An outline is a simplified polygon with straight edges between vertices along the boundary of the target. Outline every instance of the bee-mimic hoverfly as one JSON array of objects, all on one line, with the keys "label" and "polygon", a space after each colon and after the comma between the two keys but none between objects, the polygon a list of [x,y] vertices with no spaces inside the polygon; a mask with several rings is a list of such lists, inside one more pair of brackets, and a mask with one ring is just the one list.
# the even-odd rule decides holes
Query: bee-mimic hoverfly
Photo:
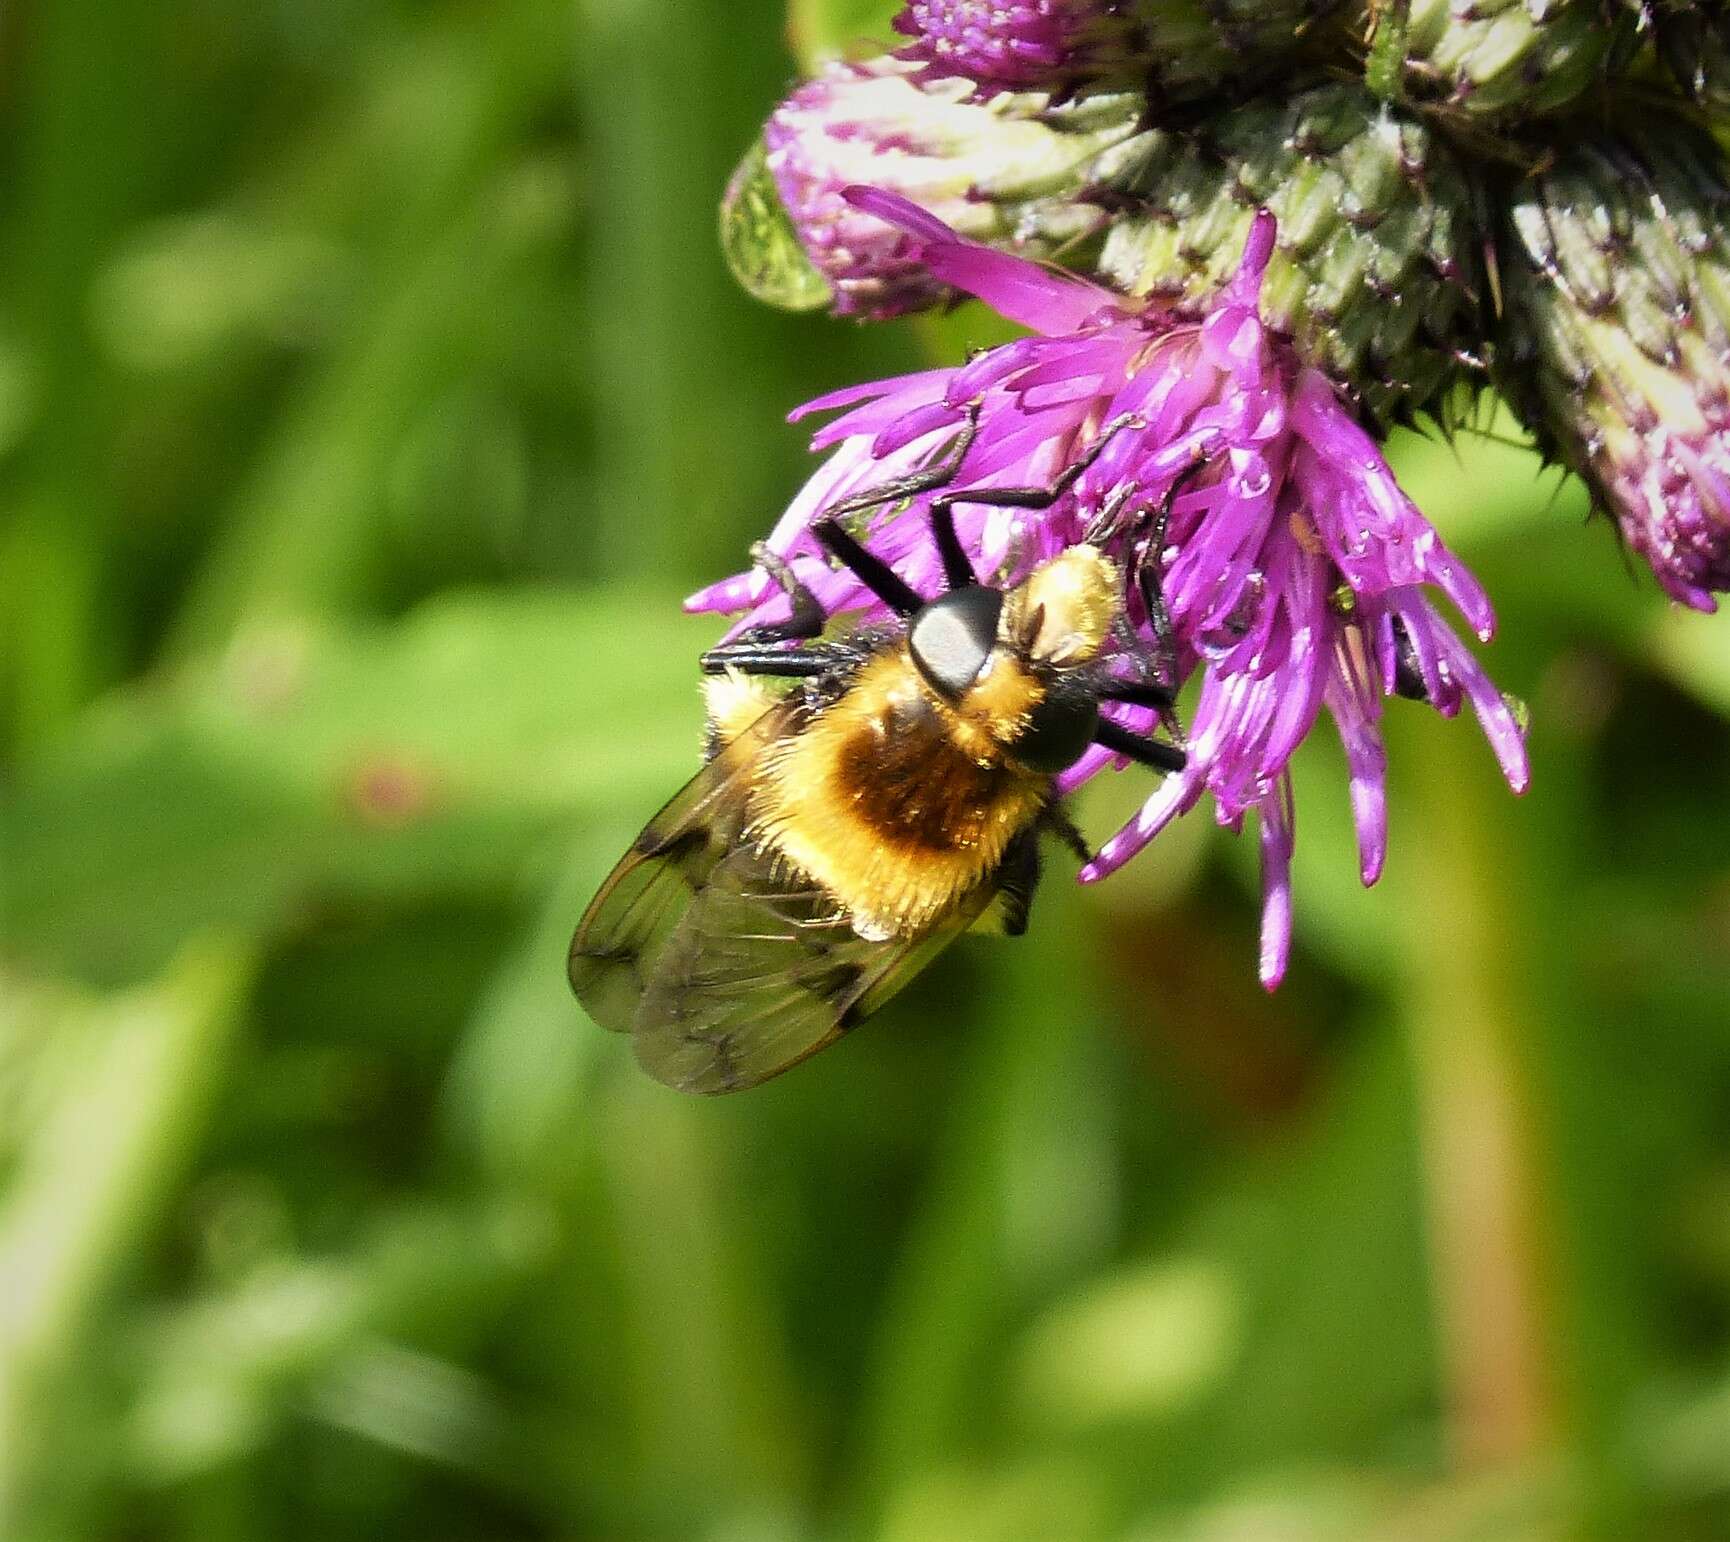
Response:
[{"label": "bee-mimic hoverfly", "polygon": [[[1182,769],[1184,751],[1102,717],[1103,702],[1156,707],[1173,732],[1172,690],[1143,656],[1141,679],[1118,678],[1106,666],[1109,642],[1146,652],[1124,620],[1124,578],[1115,561],[1090,543],[1067,548],[1006,589],[980,582],[956,535],[952,506],[963,501],[1035,508],[1055,500],[1109,437],[1113,424],[1052,488],[978,488],[932,498],[929,519],[948,587],[929,601],[848,533],[839,518],[856,509],[937,486],[946,471],[920,473],[835,507],[812,531],[829,555],[856,575],[902,623],[819,640],[828,618],[787,565],[759,546],[753,554],[789,596],[790,617],[703,654],[711,752],[705,764],[649,823],[591,900],[570,944],[569,980],[582,1005],[602,1027],[631,1034],[640,1064],[668,1086],[700,1094],[738,1091],[774,1076],[843,1036],[994,907],[1006,934],[1024,932],[1040,870],[1039,835],[1052,832],[1087,859],[1086,844],[1055,800],[1054,779],[1095,743],[1161,771]],[[1137,576],[1155,629],[1164,621],[1153,542]],[[777,694],[764,678],[795,682]],[[966,453],[963,434],[948,470]]]}]

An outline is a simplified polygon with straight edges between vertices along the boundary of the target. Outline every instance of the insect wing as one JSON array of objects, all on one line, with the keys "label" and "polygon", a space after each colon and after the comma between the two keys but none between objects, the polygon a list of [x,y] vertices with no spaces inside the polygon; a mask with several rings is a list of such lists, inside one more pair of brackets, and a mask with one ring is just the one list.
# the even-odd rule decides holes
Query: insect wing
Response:
[{"label": "insect wing", "polygon": [[997,885],[983,882],[954,910],[921,934],[875,942],[857,935],[826,892],[787,868],[775,855],[742,845],[718,862],[660,950],[633,1026],[636,1057],[649,1074],[682,1091],[711,1094],[742,1090],[775,1076],[832,1043],[907,984],[986,908]]},{"label": "insect wing", "polygon": [[754,768],[760,754],[792,729],[799,707],[791,700],[772,706],[719,751],[649,823],[603,883],[578,925],[569,952],[568,970],[571,987],[588,1014],[603,1027],[620,1032],[630,1030],[648,984],[656,977],[664,947],[717,865],[741,838]]}]

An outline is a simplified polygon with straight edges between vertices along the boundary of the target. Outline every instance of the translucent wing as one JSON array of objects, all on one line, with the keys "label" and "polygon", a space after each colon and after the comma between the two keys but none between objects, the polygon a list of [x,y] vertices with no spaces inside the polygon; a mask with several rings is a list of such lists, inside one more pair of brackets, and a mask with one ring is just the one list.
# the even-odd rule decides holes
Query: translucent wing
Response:
[{"label": "translucent wing", "polygon": [[794,728],[801,705],[793,699],[774,705],[726,745],[653,818],[601,886],[578,925],[569,951],[568,970],[571,987],[590,1016],[605,1028],[623,1032],[631,1028],[647,986],[656,976],[666,943],[719,862],[739,841],[745,822],[752,772],[761,753]]},{"label": "translucent wing", "polygon": [[908,937],[875,942],[857,936],[826,892],[788,870],[776,856],[742,844],[710,867],[703,885],[660,947],[631,1025],[638,1060],[655,1078],[683,1091],[710,1094],[742,1090],[766,1080],[831,1044],[910,981],[986,908],[998,886],[986,880],[930,929]]}]

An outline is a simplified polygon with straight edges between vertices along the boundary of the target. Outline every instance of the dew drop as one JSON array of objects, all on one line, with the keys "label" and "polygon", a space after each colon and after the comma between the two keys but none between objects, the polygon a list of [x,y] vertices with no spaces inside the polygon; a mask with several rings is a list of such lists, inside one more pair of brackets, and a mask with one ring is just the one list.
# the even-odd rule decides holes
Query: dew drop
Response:
[{"label": "dew drop", "polygon": [[1197,647],[1207,656],[1217,659],[1237,647],[1250,632],[1266,601],[1268,587],[1265,572],[1255,568],[1246,575],[1231,611],[1223,618],[1197,637]]}]

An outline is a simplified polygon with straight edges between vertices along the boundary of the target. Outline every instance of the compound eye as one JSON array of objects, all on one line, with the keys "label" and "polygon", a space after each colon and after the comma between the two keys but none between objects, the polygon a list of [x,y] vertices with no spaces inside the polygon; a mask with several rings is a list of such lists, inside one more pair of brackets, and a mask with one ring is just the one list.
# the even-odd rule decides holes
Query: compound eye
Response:
[{"label": "compound eye", "polygon": [[927,683],[945,699],[957,699],[971,687],[985,665],[996,643],[1003,596],[1000,590],[982,586],[968,586],[945,595],[922,608],[911,621],[908,640],[913,661]]},{"label": "compound eye", "polygon": [[1023,730],[1007,747],[1011,755],[1029,770],[1055,775],[1075,763],[1090,745],[1100,719],[1097,704],[1091,697],[1078,696],[1071,698],[1045,698],[1034,707]]}]

